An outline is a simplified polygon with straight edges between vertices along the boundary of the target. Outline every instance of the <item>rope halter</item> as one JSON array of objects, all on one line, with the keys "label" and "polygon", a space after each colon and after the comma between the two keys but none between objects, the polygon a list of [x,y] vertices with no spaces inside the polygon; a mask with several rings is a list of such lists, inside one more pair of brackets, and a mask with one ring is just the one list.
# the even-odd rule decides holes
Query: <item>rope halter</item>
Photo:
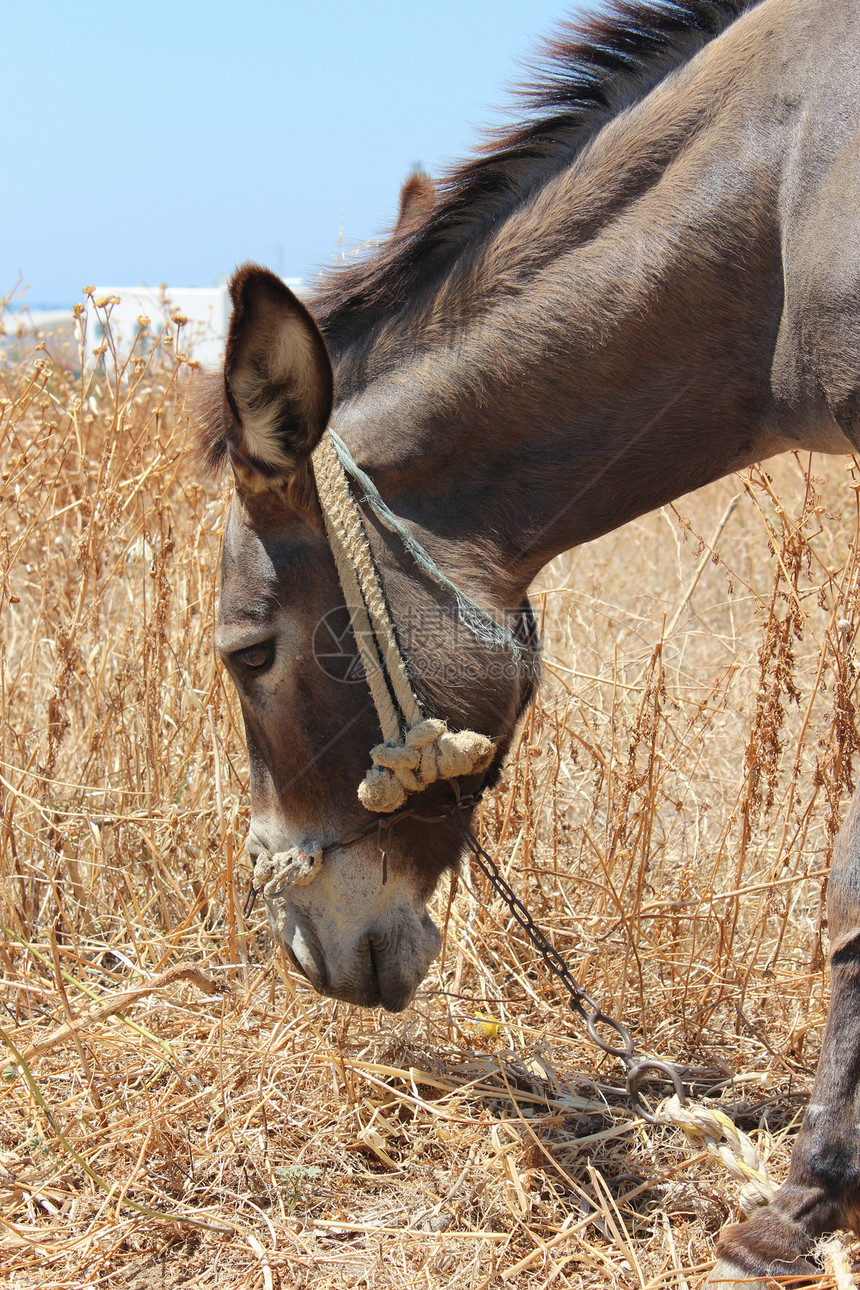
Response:
[{"label": "rope halter", "polygon": [[[445,721],[427,716],[415,692],[397,640],[359,508],[350,485],[351,476],[383,524],[397,534],[422,571],[455,600],[460,619],[484,647],[505,647],[530,668],[534,667],[534,621],[526,600],[530,640],[522,641],[454,585],[382,499],[371,480],[358,468],[338,434],[328,429],[311,457],[320,507],[359,654],[381,728],[383,741],[371,750],[371,766],[357,790],[360,803],[374,815],[387,816],[402,809],[409,794],[420,792],[435,783],[487,772],[497,751],[491,738],[472,730],[451,731]],[[255,865],[254,885],[270,901],[284,895],[289,887],[305,885],[315,877],[326,851],[333,847],[314,842],[285,852],[261,856]]]}]

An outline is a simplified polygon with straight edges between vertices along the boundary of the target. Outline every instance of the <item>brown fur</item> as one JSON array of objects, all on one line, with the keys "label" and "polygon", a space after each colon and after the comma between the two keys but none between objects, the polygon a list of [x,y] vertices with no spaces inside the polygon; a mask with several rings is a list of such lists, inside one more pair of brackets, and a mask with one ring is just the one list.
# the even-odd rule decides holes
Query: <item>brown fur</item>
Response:
[{"label": "brown fur", "polygon": [[[226,537],[221,615],[225,654],[242,698],[251,762],[254,848],[281,851],[309,837],[335,840],[368,821],[354,794],[379,733],[366,690],[334,681],[314,663],[314,631],[343,601],[309,488],[308,455],[322,430],[318,410],[331,396],[323,354],[330,354],[338,390],[332,422],[391,507],[452,579],[498,616],[516,610],[535,575],[550,558],[734,469],[783,449],[860,450],[860,126],[860,13],[854,0],[682,1],[672,5],[622,3],[553,46],[556,71],[531,96],[532,117],[446,179],[430,209],[406,193],[402,221],[389,242],[366,260],[331,274],[311,307],[318,326],[263,269],[242,270],[220,397],[213,393],[203,453],[240,462],[239,491]],[[830,893],[834,994],[814,1094],[785,1185],[773,1205],[723,1238],[733,1264],[752,1273],[803,1266],[816,1234],[842,1222],[857,1230],[860,1193],[860,806],[856,802],[839,842]],[[416,911],[460,850],[455,832],[408,820],[391,837],[386,864],[397,897],[379,886],[376,846],[326,857],[323,876],[332,906],[313,905],[314,884],[289,897],[287,943],[318,988],[353,1001],[403,1007],[426,964],[426,926]],[[410,673],[430,713],[492,736],[503,755],[530,686],[530,676],[462,631],[449,599],[420,574],[396,537],[367,514],[371,540]],[[288,466],[265,469],[266,487],[254,485],[235,384],[241,368],[246,407],[278,432]],[[242,633],[255,642],[268,632],[276,664],[267,681],[242,671]],[[267,308],[244,308],[247,292]]]}]

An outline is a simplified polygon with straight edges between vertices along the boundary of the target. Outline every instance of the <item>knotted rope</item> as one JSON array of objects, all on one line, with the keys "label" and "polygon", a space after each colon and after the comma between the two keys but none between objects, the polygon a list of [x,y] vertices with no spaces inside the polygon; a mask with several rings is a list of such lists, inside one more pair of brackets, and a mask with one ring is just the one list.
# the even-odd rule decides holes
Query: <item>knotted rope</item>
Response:
[{"label": "knotted rope", "polygon": [[770,1203],[776,1191],[768,1176],[766,1167],[759,1155],[757,1148],[747,1134],[737,1128],[725,1113],[692,1103],[682,1104],[676,1094],[661,1103],[657,1110],[657,1117],[682,1129],[695,1145],[706,1150],[713,1159],[723,1165],[733,1177],[744,1184],[740,1192],[739,1203],[742,1210],[748,1216],[757,1209]]},{"label": "knotted rope", "polygon": [[[371,750],[372,766],[359,787],[358,796],[365,808],[374,813],[389,813],[402,807],[409,793],[421,791],[436,782],[483,772],[490,766],[496,749],[488,736],[472,731],[451,732],[444,721],[427,718],[414,691],[397,641],[358,506],[352,494],[347,473],[329,430],[313,453],[312,462],[321,510],[359,653],[382,730],[383,742]],[[410,537],[409,549],[424,550]]]},{"label": "knotted rope", "polygon": [[255,890],[262,893],[266,900],[271,901],[283,895],[289,887],[307,884],[314,878],[321,863],[324,849],[322,843],[312,843],[308,851],[297,848],[272,854],[262,853],[254,863],[253,884]]}]

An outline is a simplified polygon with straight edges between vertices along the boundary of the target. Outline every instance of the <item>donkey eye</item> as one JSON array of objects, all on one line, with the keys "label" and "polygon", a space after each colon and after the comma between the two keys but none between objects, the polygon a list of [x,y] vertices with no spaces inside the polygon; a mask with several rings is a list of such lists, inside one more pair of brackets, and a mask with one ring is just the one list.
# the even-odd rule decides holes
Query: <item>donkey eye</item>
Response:
[{"label": "donkey eye", "polygon": [[274,642],[268,641],[234,652],[230,657],[232,662],[251,672],[260,672],[266,670],[271,664],[274,658]]}]

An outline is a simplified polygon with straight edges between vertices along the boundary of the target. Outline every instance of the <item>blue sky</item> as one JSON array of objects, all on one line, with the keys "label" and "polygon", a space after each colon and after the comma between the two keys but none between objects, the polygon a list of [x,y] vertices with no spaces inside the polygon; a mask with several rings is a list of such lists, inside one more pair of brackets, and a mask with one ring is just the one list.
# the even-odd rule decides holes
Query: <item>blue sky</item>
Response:
[{"label": "blue sky", "polygon": [[84,285],[211,285],[241,260],[257,259],[287,276],[309,277],[343,250],[384,231],[395,213],[400,183],[415,161],[433,172],[466,153],[481,126],[498,122],[510,85],[523,77],[521,64],[560,18],[578,8],[567,0],[433,0],[433,4],[369,0],[258,0],[130,4],[89,0],[24,4],[6,5],[3,20],[4,129],[0,135],[4,195],[0,207],[0,294],[8,292],[22,273],[31,306],[73,303]]}]

